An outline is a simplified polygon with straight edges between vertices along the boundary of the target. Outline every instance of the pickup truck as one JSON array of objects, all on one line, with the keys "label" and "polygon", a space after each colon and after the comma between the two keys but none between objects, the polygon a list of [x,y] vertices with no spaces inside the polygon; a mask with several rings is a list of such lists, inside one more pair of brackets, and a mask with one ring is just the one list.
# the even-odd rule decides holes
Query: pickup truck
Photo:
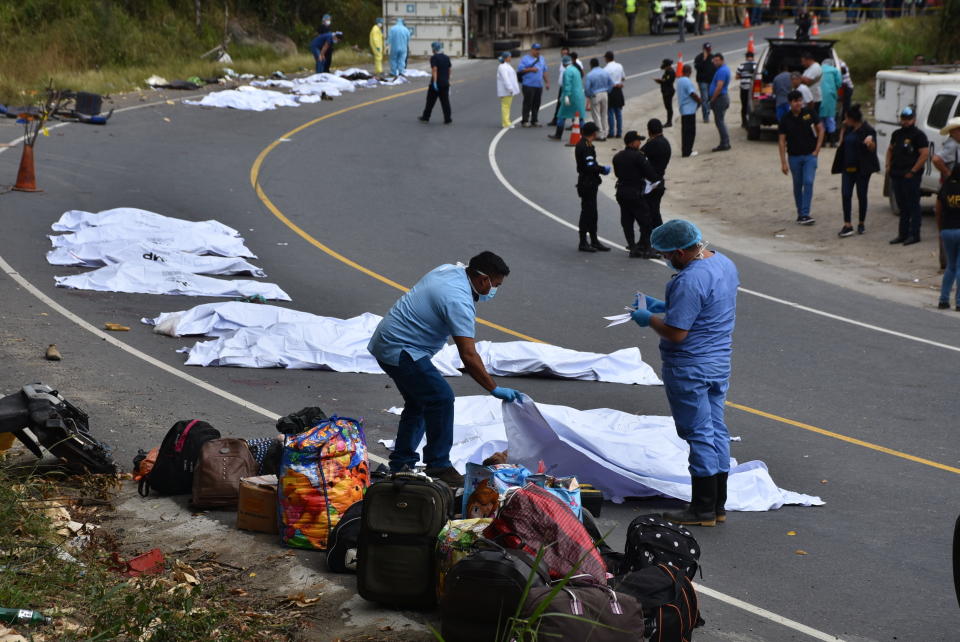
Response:
[{"label": "pickup truck", "polygon": [[[900,127],[899,114],[905,106],[913,106],[917,114],[916,126],[927,135],[930,145],[930,156],[923,171],[921,190],[922,195],[933,195],[939,191],[940,176],[931,160],[945,139],[939,132],[950,118],[960,116],[960,65],[924,65],[911,67],[896,67],[892,69],[879,71],[876,75],[875,104],[875,128],[877,132],[877,151],[883,164],[892,133]],[[888,197],[893,212],[898,214],[898,208],[885,180],[884,195]]]},{"label": "pickup truck", "polygon": [[793,39],[767,38],[768,45],[761,51],[758,57],[751,98],[751,114],[748,121],[747,136],[749,140],[760,140],[763,127],[777,127],[775,100],[773,93],[773,79],[780,71],[781,65],[786,64],[789,71],[803,71],[799,56],[805,51],[810,51],[816,61],[820,63],[829,58],[833,59],[836,67],[840,70],[840,61],[834,49],[835,40],[827,39],[818,39],[799,41]]}]

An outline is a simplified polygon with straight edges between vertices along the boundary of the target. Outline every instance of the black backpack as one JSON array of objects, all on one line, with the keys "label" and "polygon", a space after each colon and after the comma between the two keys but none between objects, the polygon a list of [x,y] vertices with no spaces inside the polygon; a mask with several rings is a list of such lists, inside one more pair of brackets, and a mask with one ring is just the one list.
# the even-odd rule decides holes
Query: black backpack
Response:
[{"label": "black backpack", "polygon": [[624,559],[618,570],[618,575],[663,564],[681,571],[690,579],[694,577],[699,567],[700,547],[690,531],[683,526],[672,523],[655,514],[638,516],[628,525]]},{"label": "black backpack", "polygon": [[357,555],[363,505],[362,499],[349,507],[334,527],[329,536],[326,557],[327,565],[330,571],[338,573],[357,573]]},{"label": "black backpack", "polygon": [[322,410],[318,407],[305,407],[299,411],[285,416],[278,419],[276,426],[278,432],[288,435],[293,435],[300,434],[314,427],[320,422],[328,418]]},{"label": "black backpack", "polygon": [[172,426],[164,438],[158,451],[156,462],[148,475],[140,480],[138,488],[139,495],[147,497],[152,489],[161,495],[192,494],[194,469],[204,443],[210,440],[220,438],[220,432],[204,420],[180,420]]},{"label": "black backpack", "polygon": [[681,572],[664,564],[629,572],[610,581],[610,585],[617,593],[629,595],[637,600],[642,607],[644,618],[644,634],[651,640],[667,642],[688,642],[692,639],[693,629],[704,624],[699,612],[697,594],[690,579]]}]

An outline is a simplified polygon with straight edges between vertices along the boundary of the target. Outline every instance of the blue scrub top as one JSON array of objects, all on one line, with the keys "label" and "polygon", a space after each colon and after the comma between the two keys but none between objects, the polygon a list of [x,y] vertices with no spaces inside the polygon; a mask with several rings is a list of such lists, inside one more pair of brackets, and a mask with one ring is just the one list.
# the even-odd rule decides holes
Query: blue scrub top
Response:
[{"label": "blue scrub top", "polygon": [[319,56],[324,45],[328,43],[330,44],[330,49],[332,49],[334,45],[333,40],[333,32],[329,32],[320,34],[313,39],[308,48],[315,57]]},{"label": "blue scrub top", "polygon": [[542,56],[534,57],[528,54],[522,57],[518,65],[518,69],[522,69],[534,67],[538,70],[524,73],[521,78],[521,84],[528,87],[541,88],[544,86],[544,76],[548,70],[547,64]]},{"label": "blue scrub top", "polygon": [[660,348],[664,368],[688,367],[703,372],[710,372],[721,376],[729,372],[732,349],[732,335],[735,323],[736,297],[739,280],[737,268],[731,260],[716,251],[710,258],[694,260],[671,280],[666,289],[666,313],[664,321],[667,325],[688,331],[687,338],[678,344],[661,338]]},{"label": "blue scrub top", "polygon": [[367,347],[368,351],[380,361],[390,365],[398,366],[401,352],[406,351],[414,361],[427,357],[432,357],[442,349],[450,336],[475,337],[475,305],[472,288],[465,268],[445,263],[427,274],[395,303],[378,326]]}]

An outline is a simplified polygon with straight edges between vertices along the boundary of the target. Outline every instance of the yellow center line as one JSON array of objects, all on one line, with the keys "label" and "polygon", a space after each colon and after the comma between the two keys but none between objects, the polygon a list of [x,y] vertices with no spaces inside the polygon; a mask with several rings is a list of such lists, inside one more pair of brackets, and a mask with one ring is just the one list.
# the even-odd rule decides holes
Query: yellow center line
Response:
[{"label": "yellow center line", "polygon": [[[310,127],[333,117],[368,106],[425,91],[425,87],[398,93],[364,102],[332,112],[307,122],[285,133],[265,147],[256,158],[250,170],[250,182],[257,196],[269,211],[285,225],[308,243],[335,259],[395,289],[406,292],[409,288],[381,274],[362,265],[327,246],[289,219],[268,197],[259,182],[260,171],[266,158],[282,141]],[[960,468],[954,467],[814,426],[743,405],[727,401],[726,405],[741,411],[879,452],[956,474],[960,474]],[[491,328],[521,339],[538,343],[547,343],[540,340],[478,317],[478,322]]]}]

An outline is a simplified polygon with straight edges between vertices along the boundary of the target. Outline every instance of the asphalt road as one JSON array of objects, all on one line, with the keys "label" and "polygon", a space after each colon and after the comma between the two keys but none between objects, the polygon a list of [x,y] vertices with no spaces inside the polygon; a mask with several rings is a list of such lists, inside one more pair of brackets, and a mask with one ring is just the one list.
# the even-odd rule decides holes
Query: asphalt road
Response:
[{"label": "asphalt road", "polygon": [[[48,226],[66,210],[133,206],[187,219],[215,218],[242,231],[271,280],[286,289],[297,309],[338,317],[386,311],[400,292],[369,272],[409,287],[430,268],[490,249],[504,256],[513,271],[495,301],[478,307],[482,317],[523,335],[575,349],[604,352],[638,344],[646,361],[660,368],[654,333],[627,325],[605,331],[600,316],[618,311],[637,290],[660,294],[671,272],[657,263],[627,259],[620,251],[589,256],[575,251],[575,234],[508,193],[491,169],[488,152],[498,124],[494,61],[472,61],[454,68],[454,125],[418,124],[425,82],[358,93],[327,103],[256,113],[163,104],[117,114],[105,128],[68,126],[38,143],[38,179],[46,193],[0,195],[0,254],[18,274],[72,313],[95,326],[111,321],[133,326],[118,339],[174,369],[278,414],[317,404],[330,412],[365,417],[369,442],[392,436],[396,420],[382,410],[402,401],[385,377],[322,372],[185,368],[174,350],[189,342],[153,335],[138,319],[207,302],[198,299],[57,290],[52,276],[72,272],[45,264]],[[748,409],[729,408],[728,419],[738,460],[763,459],[780,487],[823,496],[826,507],[732,514],[725,526],[696,531],[703,548],[703,585],[722,594],[701,596],[706,625],[698,640],[806,640],[821,632],[847,640],[957,640],[960,623],[949,568],[951,530],[960,503],[955,350],[909,338],[959,346],[957,318],[887,302],[766,265],[746,255],[733,255],[745,288],[899,334],[886,333],[744,293],[740,298],[730,401]],[[115,444],[120,462],[127,463],[138,448],[155,445],[175,419],[203,414],[227,433],[245,437],[271,434],[270,420],[115,347],[61,317],[11,281],[3,283],[3,355],[21,355],[0,377],[5,392],[16,390],[24,377],[41,375],[83,406],[85,390],[103,396],[92,413],[98,433]],[[496,146],[496,160],[505,177],[529,199],[563,219],[577,222],[572,150],[547,140],[543,129],[512,129]],[[662,388],[527,378],[506,383],[545,403],[653,414],[669,413]],[[681,47],[666,37],[625,39],[610,43],[629,74],[648,72],[681,49],[689,64],[705,38],[691,38]],[[663,506],[663,501],[605,505],[602,522],[619,544],[631,517]],[[35,344],[56,342],[78,371],[31,360],[17,336]],[[714,51],[728,52],[745,47],[745,31],[712,32]],[[601,235],[619,239],[616,204],[601,200]],[[0,153],[0,176],[15,176],[17,153]],[[483,392],[467,377],[450,381],[459,396]],[[629,82],[628,97],[654,88],[647,75]],[[701,152],[716,143],[713,126],[699,128]],[[480,325],[478,339],[509,340],[504,332]],[[0,126],[0,140],[12,140],[19,132],[7,122]],[[734,201],[716,186],[731,207],[760,207],[749,199]],[[333,251],[368,269],[366,273],[331,255]],[[251,187],[251,170],[257,165],[259,193]],[[775,27],[753,30],[759,41]],[[607,47],[580,53],[585,60]],[[302,230],[299,236],[277,213]]]}]

